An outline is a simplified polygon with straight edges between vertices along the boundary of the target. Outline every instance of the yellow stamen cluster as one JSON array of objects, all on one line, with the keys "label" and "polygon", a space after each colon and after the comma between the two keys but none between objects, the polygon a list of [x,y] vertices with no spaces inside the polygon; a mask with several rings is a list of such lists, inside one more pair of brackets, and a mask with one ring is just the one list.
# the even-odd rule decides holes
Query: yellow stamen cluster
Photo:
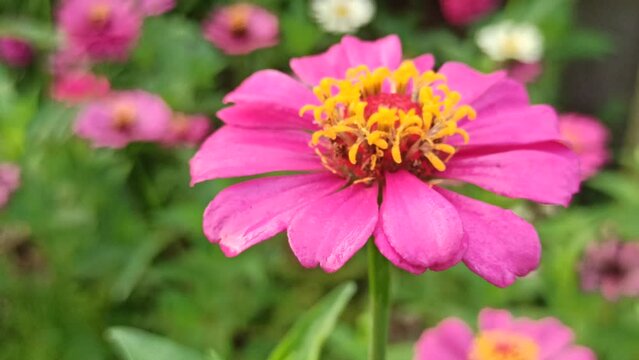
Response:
[{"label": "yellow stamen cluster", "polygon": [[469,360],[540,360],[539,347],[533,339],[525,336],[513,333],[501,331],[487,331],[480,334],[474,341]]},{"label": "yellow stamen cluster", "polygon": [[231,33],[237,36],[241,36],[245,34],[247,30],[248,26],[251,8],[245,4],[236,4],[228,7],[227,14],[228,18],[228,22]]},{"label": "yellow stamen cluster", "polygon": [[130,128],[135,123],[137,116],[137,112],[136,108],[132,105],[128,103],[118,103],[114,105],[112,116],[112,122],[114,127],[118,130],[124,131]]},{"label": "yellow stamen cluster", "polygon": [[468,133],[459,127],[457,123],[463,119],[475,119],[476,113],[469,105],[460,105],[461,95],[447,87],[445,76],[432,71],[421,73],[412,61],[405,61],[395,72],[383,67],[372,70],[365,66],[348,69],[345,79],[324,78],[313,91],[322,105],[306,105],[301,109],[300,114],[312,111],[316,123],[322,128],[313,134],[311,144],[322,159],[325,166],[334,172],[362,182],[369,182],[380,175],[384,169],[404,167],[420,175],[427,173],[429,167],[441,172],[446,169],[445,162],[456,152],[456,148],[444,142],[448,136],[459,135],[468,143]]}]

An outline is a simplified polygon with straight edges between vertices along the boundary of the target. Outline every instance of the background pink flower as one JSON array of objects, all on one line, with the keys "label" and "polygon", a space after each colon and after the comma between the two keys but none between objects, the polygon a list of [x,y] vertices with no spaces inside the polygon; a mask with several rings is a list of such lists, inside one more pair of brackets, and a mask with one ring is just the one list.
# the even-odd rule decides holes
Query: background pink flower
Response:
[{"label": "background pink flower", "polygon": [[211,133],[211,125],[210,121],[206,116],[200,115],[187,115],[178,113],[174,115],[170,124],[168,132],[162,142],[166,145],[170,146],[181,145],[195,146],[204,140],[205,137]]},{"label": "background pink flower", "polygon": [[167,132],[172,114],[171,111],[160,97],[141,91],[127,91],[113,93],[108,97],[89,104],[85,108],[78,116],[75,126],[75,131],[78,136],[90,140],[95,147],[104,147],[121,148],[132,142],[141,141],[161,141]]},{"label": "background pink flower", "polygon": [[98,76],[89,72],[71,72],[55,77],[51,90],[51,95],[54,100],[71,104],[77,104],[88,100],[95,99],[105,96],[110,92],[110,85],[109,81],[106,77]]},{"label": "background pink flower", "polygon": [[12,193],[18,189],[20,185],[20,168],[14,164],[6,163],[0,163],[0,209],[2,209],[8,202]]},{"label": "background pink flower", "polygon": [[457,25],[465,25],[477,20],[497,8],[500,2],[499,0],[440,0],[440,4],[443,16],[450,24]]},{"label": "background pink flower", "polygon": [[472,331],[462,320],[455,318],[450,318],[443,321],[436,327],[425,331],[416,346],[415,360],[483,360],[506,359],[539,360],[595,360],[596,356],[591,350],[585,347],[574,345],[574,336],[573,331],[554,318],[535,320],[527,318],[513,318],[508,311],[503,310],[483,309],[479,315],[479,333],[475,336]]},{"label": "background pink flower", "polygon": [[607,147],[610,136],[610,132],[601,122],[594,118],[586,115],[578,114],[565,114],[560,117],[559,122],[560,131],[563,139],[579,157],[581,173],[584,180],[594,175],[603,167],[610,157],[610,153]]},{"label": "background pink flower", "polygon": [[250,53],[257,49],[275,46],[278,42],[279,25],[277,17],[265,9],[255,5],[240,3],[223,7],[213,11],[209,18],[205,23],[203,29],[205,38],[226,53],[232,55],[238,55]]},{"label": "background pink flower", "polygon": [[29,65],[33,59],[33,50],[30,44],[24,40],[13,37],[0,37],[0,60],[11,66],[18,67],[24,67]]},{"label": "background pink flower", "polygon": [[635,297],[639,296],[639,242],[624,242],[617,240],[610,240],[602,243],[593,243],[587,248],[580,265],[581,284],[583,289],[590,292],[599,291],[608,301],[615,301],[623,296],[628,296]]},{"label": "background pink flower", "polygon": [[67,0],[62,2],[58,14],[58,22],[67,39],[67,46],[84,52],[94,60],[120,60],[126,57],[138,38],[142,23],[142,16],[134,7],[130,1],[114,0]]},{"label": "background pink flower", "polygon": [[[458,152],[439,171],[420,157],[399,164],[391,159],[390,148],[372,172],[354,165],[348,157],[370,156],[370,145],[362,142],[348,148],[327,139],[315,148],[309,146],[312,131],[320,131],[311,112],[300,113],[300,108],[320,103],[309,87],[328,77],[343,78],[347,69],[363,65],[373,70],[382,66],[395,71],[402,63],[401,43],[395,35],[370,42],[347,36],[325,53],[291,60],[291,67],[300,80],[274,70],[258,71],[225,97],[225,103],[234,103],[217,114],[227,124],[207,139],[190,162],[192,184],[218,178],[246,176],[285,171],[301,174],[267,177],[248,181],[226,188],[209,205],[204,214],[204,231],[209,240],[219,244],[226,256],[233,256],[287,229],[291,248],[303,266],[337,271],[374,235],[379,251],[398,267],[414,273],[448,268],[462,261],[473,271],[497,286],[506,286],[538,267],[541,247],[535,229],[512,212],[454,193],[432,183],[430,179],[451,179],[473,184],[501,195],[545,203],[566,205],[579,186],[577,158],[560,141],[555,111],[547,106],[530,104],[524,87],[501,72],[482,74],[461,63],[446,63],[439,69],[451,90],[459,91],[449,101],[459,100],[458,105],[475,108],[477,118],[473,121],[456,112],[457,126],[468,134],[470,142],[465,144],[461,135],[449,135],[443,144],[445,149],[457,148]],[[367,99],[372,104],[401,107],[407,111],[417,106],[403,93],[381,93]],[[434,63],[433,56],[423,55],[413,60],[414,66],[429,76]],[[398,155],[407,158],[410,147],[398,148]],[[335,141],[354,140],[345,135]],[[319,157],[324,145],[330,151]],[[379,85],[377,91],[392,87]],[[325,161],[332,161],[330,172]],[[383,201],[378,204],[380,190]]]},{"label": "background pink flower", "polygon": [[134,0],[138,9],[145,16],[156,16],[161,15],[173,9],[176,4],[176,0]]}]

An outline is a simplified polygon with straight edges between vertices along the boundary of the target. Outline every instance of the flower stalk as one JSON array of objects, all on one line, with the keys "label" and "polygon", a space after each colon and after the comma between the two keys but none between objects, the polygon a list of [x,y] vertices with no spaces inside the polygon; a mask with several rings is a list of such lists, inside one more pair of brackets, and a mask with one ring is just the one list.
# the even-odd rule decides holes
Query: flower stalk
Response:
[{"label": "flower stalk", "polygon": [[388,335],[389,316],[390,304],[390,278],[389,263],[378,250],[372,240],[368,243],[369,273],[369,288],[370,298],[371,326],[369,348],[369,360],[385,360]]}]

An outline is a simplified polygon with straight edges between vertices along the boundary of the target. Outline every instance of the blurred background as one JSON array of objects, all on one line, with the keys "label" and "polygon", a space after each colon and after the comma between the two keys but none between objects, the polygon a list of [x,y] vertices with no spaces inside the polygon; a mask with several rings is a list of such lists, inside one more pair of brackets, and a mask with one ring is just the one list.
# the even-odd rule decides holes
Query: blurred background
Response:
[{"label": "blurred background", "polygon": [[[584,179],[581,192],[567,209],[535,206],[522,201],[500,198],[471,187],[466,193],[513,210],[533,221],[541,235],[544,248],[540,269],[506,289],[497,289],[461,266],[445,272],[415,276],[393,268],[391,339],[391,359],[411,359],[413,347],[420,334],[446,317],[459,316],[473,325],[480,308],[504,308],[531,317],[555,316],[574,329],[578,343],[594,348],[600,359],[639,360],[639,257],[618,255],[639,245],[639,3],[635,0],[510,0],[493,3],[468,15],[443,0],[369,0],[349,11],[363,13],[336,26],[314,1],[258,0],[250,2],[271,13],[280,32],[274,37],[255,28],[253,43],[240,50],[215,36],[215,12],[233,3],[229,1],[182,0],[147,10],[137,1],[139,33],[134,29],[124,50],[116,55],[71,52],[73,37],[83,25],[64,20],[60,8],[83,1],[1,0],[0,5],[0,165],[0,234],[0,359],[123,359],[121,330],[135,328],[163,336],[164,340],[132,337],[153,352],[159,345],[189,350],[194,359],[213,350],[223,359],[265,359],[300,316],[338,285],[353,280],[358,289],[328,336],[321,359],[366,359],[366,256],[361,252],[335,275],[301,268],[282,234],[229,260],[201,233],[201,213],[216,193],[236,180],[220,180],[189,187],[188,161],[203,138],[222,123],[214,117],[224,95],[257,69],[274,68],[289,72],[288,59],[323,51],[348,31],[368,40],[394,33],[401,37],[406,57],[433,52],[439,64],[449,60],[462,61],[486,72],[503,67],[527,86],[535,103],[552,103],[560,114],[576,113],[604,126],[595,144],[566,135],[577,151],[599,148],[598,162]],[[205,130],[170,142],[166,137],[127,142],[124,146],[98,146],[94,137],[73,132],[80,112],[110,91],[142,89],[161,98],[173,113],[207,117]],[[539,41],[537,55],[525,56],[513,50],[498,57],[500,50],[482,45],[481,36],[496,44],[487,29],[505,23],[529,28],[509,35],[523,43]],[[266,21],[249,19],[239,29],[245,32]],[[377,9],[368,16],[367,5]]]}]

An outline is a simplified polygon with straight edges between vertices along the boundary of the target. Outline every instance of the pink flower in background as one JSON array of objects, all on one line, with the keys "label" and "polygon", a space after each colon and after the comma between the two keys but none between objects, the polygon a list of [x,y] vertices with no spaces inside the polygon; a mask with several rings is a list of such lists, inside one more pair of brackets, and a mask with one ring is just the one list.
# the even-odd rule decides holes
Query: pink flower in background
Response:
[{"label": "pink flower in background", "polygon": [[559,123],[560,132],[563,139],[579,157],[581,173],[584,180],[596,174],[605,164],[609,160],[610,156],[607,146],[610,136],[610,132],[601,122],[594,118],[586,115],[578,114],[567,114],[560,116]]},{"label": "pink flower in background", "polygon": [[304,267],[320,267],[329,272],[338,270],[374,235],[377,248],[398,267],[418,274],[428,269],[443,270],[463,261],[471,270],[498,286],[506,286],[538,267],[541,248],[535,229],[512,212],[457,194],[442,187],[441,180],[459,180],[508,197],[529,199],[541,203],[567,205],[579,186],[578,162],[574,154],[561,142],[554,110],[546,105],[531,106],[525,88],[502,72],[482,74],[461,63],[449,62],[433,72],[434,58],[426,54],[402,63],[402,48],[397,35],[370,42],[347,36],[323,54],[294,59],[290,63],[297,78],[269,69],[253,74],[223,100],[233,104],[217,114],[227,124],[208,138],[190,162],[192,184],[214,179],[283,172],[298,172],[294,175],[269,176],[243,182],[225,189],[210,203],[204,214],[204,231],[209,240],[219,244],[226,256],[233,256],[287,229],[291,248]]},{"label": "pink flower in background", "polygon": [[19,188],[20,184],[20,168],[14,164],[6,163],[0,163],[0,210],[7,204],[9,200],[11,195]]},{"label": "pink flower in background", "polygon": [[141,91],[114,92],[108,97],[89,104],[78,115],[75,126],[75,131],[78,136],[90,140],[95,147],[102,147],[121,148],[132,142],[142,141],[147,142],[161,141],[168,130],[172,113],[162,99],[154,95]]},{"label": "pink flower in background", "polygon": [[0,60],[11,66],[18,67],[24,67],[29,65],[33,59],[33,49],[29,43],[21,39],[13,37],[0,37]]},{"label": "pink flower in background", "polygon": [[211,134],[211,126],[210,121],[206,116],[200,115],[187,115],[178,113],[174,115],[169,127],[167,135],[162,142],[166,145],[170,146],[181,145],[195,146],[201,143],[207,135]]},{"label": "pink flower in background", "polygon": [[105,77],[96,75],[89,72],[72,72],[56,76],[51,89],[51,95],[54,100],[71,104],[75,104],[94,99],[106,96],[110,91],[110,85],[109,80]]},{"label": "pink flower in background", "polygon": [[173,9],[176,4],[176,0],[134,0],[139,10],[145,16],[156,16],[161,15]]},{"label": "pink flower in background", "polygon": [[587,249],[582,260],[580,267],[581,283],[584,290],[591,292],[599,291],[608,301],[615,301],[623,296],[634,297],[639,297],[639,242],[623,242],[616,240],[610,240],[602,243],[593,243]]},{"label": "pink flower in background", "polygon": [[541,62],[526,63],[516,61],[508,64],[508,76],[524,84],[527,84],[536,81],[543,72],[543,67]]},{"label": "pink flower in background", "polygon": [[596,356],[590,349],[574,344],[574,332],[555,318],[546,318],[539,320],[535,320],[527,318],[513,318],[508,311],[503,310],[483,309],[479,315],[479,334],[474,334],[471,328],[461,320],[456,318],[449,318],[443,321],[436,327],[425,331],[416,346],[415,360],[539,360],[595,360]]},{"label": "pink flower in background", "polygon": [[125,58],[134,45],[139,35],[142,23],[142,17],[130,1],[114,0],[67,0],[62,2],[58,15],[59,25],[67,38],[68,47],[84,52],[91,58],[95,60],[121,60]]},{"label": "pink flower in background", "polygon": [[491,12],[498,7],[500,0],[440,0],[440,4],[443,16],[450,24],[457,25],[466,25],[475,21]]},{"label": "pink flower in background", "polygon": [[240,55],[250,53],[257,49],[271,47],[278,43],[279,26],[277,17],[265,9],[254,5],[248,4],[241,3],[223,7],[218,9],[213,12],[205,23],[203,29],[205,38],[227,54],[234,55]]}]

